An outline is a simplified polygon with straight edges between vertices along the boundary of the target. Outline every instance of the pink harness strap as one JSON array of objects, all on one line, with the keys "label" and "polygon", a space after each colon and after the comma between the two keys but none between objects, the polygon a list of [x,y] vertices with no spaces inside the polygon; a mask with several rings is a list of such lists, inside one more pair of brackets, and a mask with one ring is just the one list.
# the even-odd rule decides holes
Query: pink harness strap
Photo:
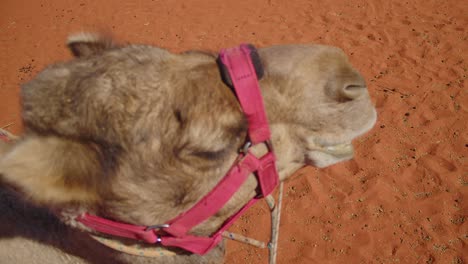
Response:
[{"label": "pink harness strap", "polygon": [[225,177],[204,197],[190,209],[168,222],[170,226],[163,230],[174,236],[182,236],[192,229],[194,227],[210,217],[220,210],[229,200],[246,180],[251,172],[256,170],[260,166],[260,162],[254,155],[247,155],[235,166],[231,168]]},{"label": "pink harness strap", "polygon": [[279,183],[279,177],[276,168],[275,159],[270,141],[271,135],[260,89],[254,66],[251,59],[252,48],[245,44],[243,44],[238,47],[222,50],[219,57],[228,70],[238,99],[241,105],[243,111],[247,118],[248,124],[248,136],[253,145],[260,143],[265,142],[269,148],[269,153],[262,158],[262,166],[257,170],[251,172],[257,171],[257,176],[262,194],[264,197],[271,193]]},{"label": "pink harness strap", "polygon": [[88,227],[94,230],[102,233],[109,234],[116,236],[128,238],[138,240],[142,240],[148,243],[154,243],[158,242],[158,237],[153,230],[148,229],[146,226],[141,226],[122,223],[113,221],[96,216],[85,213],[84,215],[78,217],[77,220]]},{"label": "pink harness strap", "polygon": [[252,144],[260,143],[270,139],[270,132],[262,98],[254,66],[253,65],[250,56],[251,51],[248,45],[243,44],[243,45],[230,49],[222,50],[219,57],[221,61],[227,68],[230,74],[232,82],[243,111],[246,116],[249,125],[248,130],[249,137]]},{"label": "pink harness strap", "polygon": [[[133,225],[116,222],[87,214],[81,216],[76,219],[96,231],[117,236],[141,240],[151,243],[159,242],[165,246],[178,247],[197,254],[205,254],[219,243],[222,239],[221,234],[227,229],[250,207],[263,197],[270,194],[278,184],[279,179],[275,163],[276,159],[269,142],[270,138],[270,132],[261,94],[251,56],[252,48],[244,44],[238,47],[221,51],[220,60],[228,69],[237,96],[248,122],[248,136],[253,145],[260,143],[266,143],[269,148],[269,152],[259,159],[248,151],[240,154],[236,162],[222,180],[206,195],[190,209],[166,223],[170,226],[160,229],[153,229],[149,227]],[[243,184],[251,173],[255,173],[259,183],[261,192],[224,223],[220,229],[209,237],[200,237],[187,234],[191,229],[215,214],[224,206]]]}]

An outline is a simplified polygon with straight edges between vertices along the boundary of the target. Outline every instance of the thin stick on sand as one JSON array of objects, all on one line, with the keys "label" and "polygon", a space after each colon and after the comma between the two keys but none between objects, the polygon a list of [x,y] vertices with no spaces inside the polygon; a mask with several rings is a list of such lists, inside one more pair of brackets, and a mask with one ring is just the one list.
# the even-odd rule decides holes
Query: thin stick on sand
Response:
[{"label": "thin stick on sand", "polygon": [[[282,200],[283,192],[283,183],[281,183],[279,187],[278,200],[276,204],[275,199],[272,195],[267,196],[265,199],[270,209],[271,215],[271,239],[268,244],[269,254],[269,264],[276,264],[277,250],[278,241],[281,209]],[[248,244],[254,246],[261,248],[265,248],[265,243],[245,236],[226,231],[221,235],[225,238]]]},{"label": "thin stick on sand", "polygon": [[15,124],[12,122],[10,123],[9,123],[6,125],[2,127],[1,128],[1,129],[5,129]]},{"label": "thin stick on sand", "polygon": [[265,248],[266,247],[265,243],[239,234],[233,233],[226,231],[225,230],[222,234],[223,237],[229,239],[240,242],[244,243],[257,247],[261,248]]}]

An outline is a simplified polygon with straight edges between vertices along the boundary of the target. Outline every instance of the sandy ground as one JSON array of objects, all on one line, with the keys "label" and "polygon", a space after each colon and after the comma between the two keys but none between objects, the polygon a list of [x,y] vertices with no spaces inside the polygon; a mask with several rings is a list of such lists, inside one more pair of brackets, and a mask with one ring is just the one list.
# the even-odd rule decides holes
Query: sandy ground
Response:
[{"label": "sandy ground", "polygon": [[[301,170],[286,184],[279,247],[278,263],[468,263],[468,90],[466,86],[468,63],[468,2],[461,0],[438,1],[430,0],[399,1],[365,0],[329,0],[317,1],[295,0],[243,0],[130,1],[46,0],[42,1],[1,0],[0,7],[0,125],[17,134],[22,131],[18,94],[19,86],[48,64],[71,58],[64,46],[66,35],[71,32],[94,29],[111,31],[119,39],[162,46],[176,52],[191,49],[217,50],[246,42],[261,46],[285,43],[319,43],[339,46],[349,55],[352,62],[366,77],[371,95],[378,109],[379,121],[372,131],[355,142],[357,155],[354,160],[321,170],[309,167]],[[262,239],[268,238],[269,219],[266,206],[260,204],[249,211],[231,230]],[[266,263],[267,251],[229,241],[226,263]]]}]

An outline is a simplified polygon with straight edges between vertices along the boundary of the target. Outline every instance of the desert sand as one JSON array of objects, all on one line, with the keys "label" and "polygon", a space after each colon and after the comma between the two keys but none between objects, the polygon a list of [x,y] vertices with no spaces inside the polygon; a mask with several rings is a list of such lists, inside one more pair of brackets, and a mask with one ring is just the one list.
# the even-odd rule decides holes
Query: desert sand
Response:
[{"label": "desert sand", "polygon": [[[468,2],[461,0],[436,1],[430,0],[396,1],[370,0],[325,0],[321,1],[291,0],[287,1],[273,0],[226,1],[208,0],[165,1],[161,0],[124,1],[1,0],[0,7],[0,126],[20,135],[23,129],[20,116],[19,87],[48,64],[72,58],[64,44],[67,34],[83,30],[105,30],[124,41],[157,45],[175,52],[191,49],[216,50],[248,42],[260,47],[276,44],[295,43],[319,43],[341,47],[349,56],[352,63],[366,78],[371,96],[378,110],[378,122],[372,131],[355,141],[356,155],[353,160],[324,169],[307,167],[300,170],[286,183],[277,263],[468,263],[468,91],[467,87],[468,53]],[[269,218],[266,204],[258,204],[239,220],[231,230],[266,241],[269,234]],[[267,250],[229,241],[227,249],[226,263],[267,263]]]}]

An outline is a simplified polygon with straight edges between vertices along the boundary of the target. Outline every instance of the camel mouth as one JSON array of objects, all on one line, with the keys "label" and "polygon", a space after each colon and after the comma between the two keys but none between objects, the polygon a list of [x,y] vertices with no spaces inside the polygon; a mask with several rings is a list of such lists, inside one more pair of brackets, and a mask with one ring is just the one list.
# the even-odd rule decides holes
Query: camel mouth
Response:
[{"label": "camel mouth", "polygon": [[350,141],[350,143],[342,143],[330,145],[317,145],[312,149],[307,152],[306,157],[306,163],[313,166],[320,168],[324,168],[342,161],[345,161],[353,158],[354,154],[354,148]]},{"label": "camel mouth", "polygon": [[352,143],[343,143],[339,144],[324,146],[319,146],[316,150],[335,157],[338,158],[343,158],[353,156],[354,152],[354,149]]}]

